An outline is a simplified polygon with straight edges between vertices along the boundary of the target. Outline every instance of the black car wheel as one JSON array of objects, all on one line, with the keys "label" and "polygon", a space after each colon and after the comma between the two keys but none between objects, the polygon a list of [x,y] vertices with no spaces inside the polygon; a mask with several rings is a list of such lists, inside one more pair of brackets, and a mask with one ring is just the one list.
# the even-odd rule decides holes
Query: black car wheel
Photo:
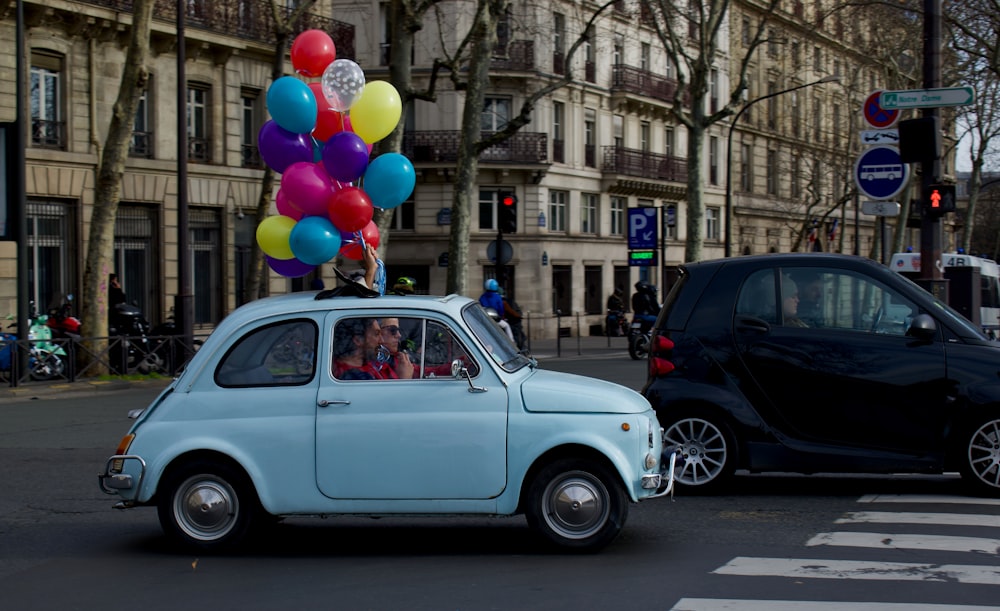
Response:
[{"label": "black car wheel", "polygon": [[604,547],[616,537],[624,526],[628,511],[628,499],[617,477],[606,468],[595,462],[583,460],[559,460],[543,468],[533,480],[528,493],[526,515],[530,526],[550,541],[562,547],[575,551],[596,551]]},{"label": "black car wheel", "polygon": [[978,492],[988,494],[992,496],[1000,496],[1000,419],[994,415],[979,421],[967,430],[960,469],[963,479]]},{"label": "black car wheel", "polygon": [[204,461],[194,461],[169,472],[161,483],[158,505],[158,515],[162,528],[167,534],[188,546],[207,551],[229,548],[240,542],[250,530],[256,514],[259,510],[259,504],[251,483],[241,471],[224,463]]},{"label": "black car wheel", "polygon": [[665,428],[663,439],[664,448],[678,449],[683,462],[675,476],[676,485],[693,491],[707,492],[719,489],[731,476],[735,469],[737,454],[735,441],[727,425],[713,416],[699,413],[691,413],[676,419]]},{"label": "black car wheel", "polygon": [[649,339],[647,335],[641,333],[632,335],[629,339],[629,355],[634,360],[639,360],[647,356],[649,348]]}]

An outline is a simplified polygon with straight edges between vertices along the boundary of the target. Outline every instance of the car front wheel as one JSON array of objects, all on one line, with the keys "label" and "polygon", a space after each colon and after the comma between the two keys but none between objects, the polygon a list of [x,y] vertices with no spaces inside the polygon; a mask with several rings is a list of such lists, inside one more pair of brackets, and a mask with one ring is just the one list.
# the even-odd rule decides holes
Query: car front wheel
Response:
[{"label": "car front wheel", "polygon": [[628,512],[628,499],[616,475],[599,463],[583,460],[561,460],[548,465],[539,472],[530,486],[526,513],[529,525],[552,543],[573,551],[597,551],[611,542],[623,528]]},{"label": "car front wheel", "polygon": [[978,492],[994,496],[1000,496],[1000,418],[992,416],[978,422],[967,429],[960,468],[963,479]]},{"label": "car front wheel", "polygon": [[664,449],[671,448],[679,451],[682,463],[674,477],[677,485],[690,491],[708,492],[717,490],[722,487],[735,470],[736,456],[736,445],[732,435],[725,423],[712,416],[701,414],[688,414],[676,419],[665,428],[663,439]]},{"label": "car front wheel", "polygon": [[229,548],[240,542],[249,531],[259,505],[251,484],[242,472],[228,464],[206,461],[194,461],[168,473],[162,484],[158,505],[158,515],[162,528],[167,534],[188,546],[207,551]]}]

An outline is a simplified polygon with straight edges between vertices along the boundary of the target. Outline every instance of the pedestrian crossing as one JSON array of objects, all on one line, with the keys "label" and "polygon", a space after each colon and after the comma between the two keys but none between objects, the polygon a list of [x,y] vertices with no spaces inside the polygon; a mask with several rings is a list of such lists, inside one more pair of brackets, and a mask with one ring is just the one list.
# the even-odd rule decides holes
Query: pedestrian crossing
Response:
[{"label": "pedestrian crossing", "polygon": [[[788,578],[799,584],[807,580],[849,580],[868,583],[883,582],[897,589],[901,583],[940,583],[1000,587],[1000,538],[991,538],[990,534],[1000,535],[1000,515],[994,515],[1000,505],[1000,499],[937,495],[866,495],[857,500],[865,510],[849,512],[834,521],[831,531],[817,534],[806,542],[807,553],[801,558],[736,557],[710,573],[723,576]],[[723,598],[682,598],[671,608],[675,611],[764,611],[829,611],[843,609],[863,611],[976,611],[1000,607],[965,604],[922,604],[861,601],[841,602],[784,599],[778,595],[775,600]],[[880,551],[893,554],[893,559],[874,559]],[[940,552],[950,562],[935,562],[932,556]],[[905,550],[904,559],[918,561],[900,562],[900,550]],[[922,504],[935,511],[918,512]],[[969,563],[955,554],[968,554]],[[953,512],[940,510],[950,506],[955,507]],[[844,551],[855,558],[844,559]],[[834,559],[832,550],[839,550]],[[897,506],[902,511],[890,511]]]}]

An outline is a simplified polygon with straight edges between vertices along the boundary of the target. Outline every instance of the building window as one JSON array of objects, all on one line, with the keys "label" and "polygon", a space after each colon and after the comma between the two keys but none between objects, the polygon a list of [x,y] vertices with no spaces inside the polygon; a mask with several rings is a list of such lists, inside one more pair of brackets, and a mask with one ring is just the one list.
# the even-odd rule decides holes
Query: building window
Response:
[{"label": "building window", "polygon": [[650,152],[650,123],[647,121],[640,121],[640,149],[644,152]]},{"label": "building window", "polygon": [[624,138],[624,117],[621,115],[613,115],[613,142],[615,147],[619,148],[623,147],[625,143]]},{"label": "building window", "polygon": [[801,137],[801,113],[798,92],[793,92],[789,94],[790,99],[792,134],[797,137]]},{"label": "building window", "polygon": [[833,127],[832,132],[835,138],[842,133],[841,128],[842,123],[841,120],[841,108],[839,104],[834,104],[832,110],[832,125]]},{"label": "building window", "polygon": [[565,68],[565,52],[564,48],[565,42],[565,16],[560,13],[553,13],[553,72],[557,74],[564,74]]},{"label": "building window", "polygon": [[479,194],[479,229],[485,231],[495,231],[498,226],[498,222],[497,215],[498,211],[499,191],[496,189],[480,189]]},{"label": "building window", "polygon": [[814,53],[813,60],[814,58],[813,70],[816,72],[822,72],[822,53],[821,48],[817,46],[818,47],[814,47]]},{"label": "building window", "polygon": [[801,176],[800,161],[797,156],[793,156],[791,163],[790,190],[792,199],[798,199],[801,195]]},{"label": "building window", "polygon": [[[778,120],[777,115],[777,97],[770,97],[767,102],[767,127],[772,130],[776,128]],[[777,91],[777,88],[775,82],[769,80],[767,87],[768,95],[774,96]]]},{"label": "building window", "polygon": [[718,111],[720,104],[719,93],[720,89],[719,82],[719,74],[718,70],[714,68],[710,70],[710,107],[709,112],[714,113]]},{"label": "building window", "polygon": [[584,129],[585,141],[585,149],[584,153],[585,166],[590,167],[596,167],[596,111],[588,107],[585,111]]},{"label": "building window", "polygon": [[719,185],[719,162],[718,137],[712,135],[709,139],[709,181],[711,185]]},{"label": "building window", "polygon": [[773,150],[767,150],[767,170],[766,186],[768,195],[777,196],[777,182],[778,178],[777,161],[777,151]]},{"label": "building window", "polygon": [[822,110],[822,101],[818,99],[814,99],[813,110],[814,136],[815,142],[822,142],[823,138],[822,121],[823,117]]},{"label": "building window", "polygon": [[640,49],[640,69],[646,71],[650,71],[650,57],[651,47],[649,43],[642,42]]},{"label": "building window", "polygon": [[752,39],[751,26],[751,22],[749,16],[743,16],[741,20],[741,38],[742,46],[747,47],[750,45]]},{"label": "building window", "polygon": [[587,314],[599,314],[604,313],[604,307],[602,274],[602,270],[600,266],[584,266],[584,287],[585,291],[584,308]]},{"label": "building window", "polygon": [[31,145],[40,148],[66,150],[66,126],[63,117],[62,85],[61,81],[64,68],[63,58],[58,55],[37,51],[31,53],[30,82]]},{"label": "building window", "polygon": [[625,211],[627,204],[626,198],[623,197],[613,196],[610,201],[610,235],[624,235]]},{"label": "building window", "polygon": [[132,137],[129,148],[129,156],[134,157],[150,159],[154,158],[152,124],[150,113],[151,79],[147,82],[147,86],[140,95],[134,122]]},{"label": "building window", "polygon": [[599,195],[595,194],[585,193],[581,195],[581,223],[580,232],[586,234],[595,234],[597,231],[597,207]]},{"label": "building window", "polygon": [[392,210],[392,215],[391,228],[396,231],[411,231],[415,230],[415,201],[411,192],[410,197],[401,204]]},{"label": "building window", "polygon": [[159,242],[156,231],[159,225],[155,209],[136,205],[128,205],[123,203],[118,210],[115,222],[114,237],[114,270],[118,275],[126,296],[127,303],[136,303],[148,319],[154,320],[158,319],[160,288],[158,281],[160,274],[157,246]]},{"label": "building window", "polygon": [[553,161],[557,163],[565,163],[565,142],[564,127],[565,105],[563,102],[553,101],[552,128]]},{"label": "building window", "polygon": [[777,57],[778,53],[778,36],[777,32],[773,29],[769,29],[768,34],[768,39],[767,48],[769,57],[773,58]]},{"label": "building window", "polygon": [[741,144],[740,173],[740,187],[743,192],[751,192],[753,184],[752,177],[752,147],[748,144]]},{"label": "building window", "polygon": [[568,265],[552,265],[552,287],[554,294],[553,309],[565,316],[572,315],[572,267]]},{"label": "building window", "polygon": [[706,207],[705,213],[706,227],[706,239],[717,241],[720,236],[720,209],[717,207]]},{"label": "building window", "polygon": [[566,222],[567,206],[569,195],[567,191],[558,191],[552,190],[550,194],[548,229],[554,232],[566,232]]},{"label": "building window", "polygon": [[497,98],[487,97],[484,101],[484,108],[481,117],[481,130],[485,132],[499,131],[503,129],[509,121],[511,116],[511,100],[508,98]]},{"label": "building window", "polygon": [[796,40],[791,42],[791,54],[792,68],[797,71],[801,66],[802,62],[801,51],[801,47],[800,42]]},{"label": "building window", "polygon": [[222,319],[223,303],[221,261],[221,227],[218,209],[191,209],[189,223],[190,243],[194,300],[194,323],[201,325],[214,325]]},{"label": "building window", "polygon": [[38,201],[29,199],[26,203],[28,274],[28,298],[43,310],[54,300],[75,291],[74,282],[76,275],[75,263],[79,259],[75,231],[74,205],[55,201]]},{"label": "building window", "polygon": [[673,157],[675,154],[675,129],[671,126],[665,127],[664,136],[664,154],[668,157]]},{"label": "building window", "polygon": [[241,126],[241,159],[242,167],[253,168],[263,168],[263,164],[258,150],[257,141],[262,123],[263,111],[261,101],[262,97],[259,90],[252,90],[246,89],[241,96],[242,107]]},{"label": "building window", "polygon": [[596,82],[596,52],[592,33],[587,33],[584,45],[584,56],[585,60],[584,73],[586,81],[592,83]]},{"label": "building window", "polygon": [[210,140],[210,106],[210,86],[203,84],[189,82],[187,98],[187,118],[188,152],[189,157],[192,161],[207,162],[211,161]]},{"label": "building window", "polygon": [[624,35],[615,33],[613,43],[613,65],[619,65],[624,63]]}]

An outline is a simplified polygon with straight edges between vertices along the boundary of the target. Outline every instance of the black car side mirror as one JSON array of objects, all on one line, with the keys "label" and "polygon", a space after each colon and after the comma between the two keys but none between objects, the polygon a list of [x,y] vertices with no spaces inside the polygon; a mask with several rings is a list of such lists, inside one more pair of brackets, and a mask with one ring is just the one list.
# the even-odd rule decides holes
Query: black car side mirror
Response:
[{"label": "black car side mirror", "polygon": [[906,332],[906,335],[922,341],[932,341],[936,333],[936,324],[934,318],[927,314],[917,314],[912,320]]}]

